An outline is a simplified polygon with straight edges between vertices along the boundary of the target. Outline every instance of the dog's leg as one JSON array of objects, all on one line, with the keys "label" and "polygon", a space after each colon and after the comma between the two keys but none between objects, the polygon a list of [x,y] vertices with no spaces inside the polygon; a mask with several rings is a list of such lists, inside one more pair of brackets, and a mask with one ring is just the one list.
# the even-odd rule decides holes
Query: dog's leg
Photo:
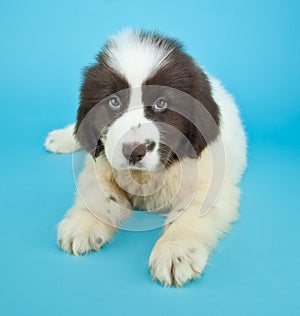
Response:
[{"label": "dog's leg", "polygon": [[111,184],[103,178],[98,178],[95,174],[95,170],[93,165],[92,158],[88,156],[86,165],[79,178],[78,185],[78,192],[74,206],[69,210],[65,217],[60,223],[58,227],[57,240],[62,249],[70,253],[77,255],[89,252],[93,250],[99,250],[102,245],[109,241],[123,220],[129,217],[132,213],[130,204],[127,200],[120,192],[116,192]]},{"label": "dog's leg", "polygon": [[205,216],[201,216],[199,204],[194,202],[174,220],[174,215],[172,213],[167,220],[173,220],[166,225],[164,233],[157,242],[152,251],[149,261],[149,268],[153,278],[166,286],[181,286],[188,281],[192,279],[198,278],[204,269],[208,260],[210,252],[215,245],[219,237],[228,230],[230,223],[236,219],[239,196],[239,189],[232,185],[225,185],[222,192],[218,200],[212,209]]},{"label": "dog's leg", "polygon": [[81,147],[80,145],[77,141],[74,136],[74,129],[75,125],[73,124],[69,125],[62,129],[53,130],[48,134],[45,142],[44,145],[46,149],[54,153],[69,153],[74,152],[82,148]]}]

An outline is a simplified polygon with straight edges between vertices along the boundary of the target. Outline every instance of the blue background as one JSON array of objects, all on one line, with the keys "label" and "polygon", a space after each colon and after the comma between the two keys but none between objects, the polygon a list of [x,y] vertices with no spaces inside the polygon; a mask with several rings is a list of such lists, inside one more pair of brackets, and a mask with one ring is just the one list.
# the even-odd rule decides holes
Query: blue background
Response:
[{"label": "blue background", "polygon": [[[179,315],[185,313],[189,315],[299,315],[300,311],[299,196],[300,143],[299,139],[300,97],[299,81],[300,32],[300,1],[189,1],[70,1],[29,1],[2,0],[0,6],[0,71],[1,207],[0,314],[5,315],[152,315],[156,314]],[[147,260],[154,244],[160,234],[160,229],[144,232],[120,231],[111,243],[100,252],[78,258],[64,253],[56,246],[56,225],[73,201],[74,184],[71,163],[71,155],[51,155],[42,148],[47,131],[74,122],[81,78],[80,69],[94,61],[94,57],[108,36],[125,26],[129,26],[157,29],[184,41],[188,52],[211,73],[219,77],[237,99],[249,137],[249,167],[241,185],[243,192],[240,210],[240,220],[233,225],[231,233],[222,240],[212,255],[209,266],[201,279],[181,289],[166,289],[152,281],[147,269]]]}]

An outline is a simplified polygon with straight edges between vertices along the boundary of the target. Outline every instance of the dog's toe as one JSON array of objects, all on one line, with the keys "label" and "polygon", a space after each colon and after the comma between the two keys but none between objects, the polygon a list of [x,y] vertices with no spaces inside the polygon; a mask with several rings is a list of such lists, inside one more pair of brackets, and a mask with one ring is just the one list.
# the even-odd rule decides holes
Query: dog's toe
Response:
[{"label": "dog's toe", "polygon": [[54,153],[70,153],[80,149],[80,147],[77,141],[75,140],[73,135],[74,127],[75,126],[71,125],[67,127],[66,128],[54,130],[49,133],[44,144],[45,148],[49,151],[50,151]]},{"label": "dog's toe", "polygon": [[73,212],[72,216],[66,216],[60,223],[58,227],[58,233],[57,238],[59,246],[65,251],[69,253],[73,253],[75,255],[79,255],[93,251],[98,251],[111,237],[115,230],[115,228],[109,226],[99,220],[95,218],[95,216],[88,211],[82,211],[79,215]]},{"label": "dog's toe", "polygon": [[205,267],[208,257],[207,253],[203,247],[192,244],[186,241],[159,241],[155,246],[151,254],[149,261],[149,266],[150,272],[154,280],[157,280],[165,286],[181,286],[190,280],[198,278]]}]

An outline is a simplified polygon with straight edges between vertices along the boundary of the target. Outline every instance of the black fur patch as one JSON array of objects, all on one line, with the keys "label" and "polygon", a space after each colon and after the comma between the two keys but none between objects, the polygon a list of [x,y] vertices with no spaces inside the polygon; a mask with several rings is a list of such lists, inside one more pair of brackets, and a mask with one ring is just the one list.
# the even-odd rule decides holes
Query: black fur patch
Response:
[{"label": "black fur patch", "polygon": [[[174,47],[173,51],[168,59],[168,63],[157,71],[153,76],[144,82],[143,93],[143,100],[146,106],[145,110],[145,114],[147,118],[155,121],[162,133],[164,144],[160,145],[161,157],[162,163],[169,164],[185,156],[195,158],[200,155],[204,148],[215,139],[219,133],[219,123],[220,123],[218,106],[213,99],[211,93],[211,88],[207,77],[200,67],[195,64],[192,58],[183,52],[181,45]],[[168,102],[168,109],[162,112],[154,112],[151,107],[156,99],[162,97]],[[174,135],[174,129],[170,127],[174,127],[179,132]],[[171,40],[172,44],[176,43]]]},{"label": "black fur patch", "polygon": [[[88,68],[84,72],[80,95],[80,105],[77,114],[77,121],[75,131],[76,136],[83,148],[87,151],[95,158],[101,154],[104,149],[100,136],[105,134],[105,129],[120,115],[127,109],[129,100],[129,84],[123,77],[106,67],[102,61],[103,57],[100,53],[99,58],[99,63]],[[109,97],[113,95],[117,95],[122,100],[123,107],[116,111],[111,109],[108,105]]]},{"label": "black fur patch", "polygon": [[[197,158],[206,146],[215,139],[219,133],[219,109],[212,97],[208,78],[201,68],[196,65],[192,58],[183,51],[182,44],[174,39],[161,36],[158,32],[141,32],[137,34],[142,42],[150,38],[154,46],[166,48],[170,53],[167,63],[143,83],[143,101],[145,105],[145,116],[156,123],[161,132],[160,157],[163,164],[168,165],[183,157]],[[108,59],[110,42],[108,42],[98,56],[96,64],[86,69],[83,75],[80,97],[80,105],[78,110],[75,134],[82,147],[95,158],[105,150],[101,140],[110,124],[127,109],[130,97],[129,85],[125,78],[109,67]],[[166,111],[160,112],[154,112],[151,107],[158,97],[164,97],[169,105]],[[112,95],[118,95],[123,105],[121,109],[117,111],[111,109],[108,105],[108,98]],[[179,131],[174,134],[174,130]]]}]

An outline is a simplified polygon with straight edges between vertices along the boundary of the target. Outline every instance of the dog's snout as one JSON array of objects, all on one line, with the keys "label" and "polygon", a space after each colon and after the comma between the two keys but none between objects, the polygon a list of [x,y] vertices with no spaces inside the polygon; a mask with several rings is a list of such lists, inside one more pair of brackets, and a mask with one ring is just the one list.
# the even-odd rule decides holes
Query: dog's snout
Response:
[{"label": "dog's snout", "polygon": [[147,152],[146,145],[142,143],[138,143],[134,142],[135,143],[127,143],[123,144],[122,150],[123,154],[125,157],[129,162],[130,163],[134,164],[139,161],[142,160],[146,153]]}]

